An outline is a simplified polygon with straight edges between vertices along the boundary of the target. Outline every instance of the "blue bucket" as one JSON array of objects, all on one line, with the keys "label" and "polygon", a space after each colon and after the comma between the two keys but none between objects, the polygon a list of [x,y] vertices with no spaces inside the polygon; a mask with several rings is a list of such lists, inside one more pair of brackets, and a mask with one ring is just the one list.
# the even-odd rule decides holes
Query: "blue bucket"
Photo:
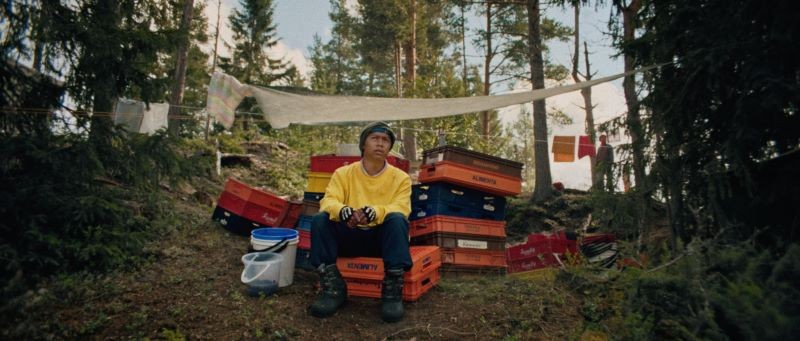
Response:
[{"label": "blue bucket", "polygon": [[261,228],[255,229],[251,231],[251,237],[254,239],[266,241],[275,241],[290,240],[298,238],[299,234],[297,230],[286,228],[273,227],[275,228]]},{"label": "blue bucket", "polygon": [[283,256],[282,269],[280,273],[279,287],[284,287],[292,284],[295,264],[296,251],[296,247],[299,242],[299,231],[287,228],[259,228],[251,231],[251,241],[252,249],[256,251],[271,252],[277,253]]}]

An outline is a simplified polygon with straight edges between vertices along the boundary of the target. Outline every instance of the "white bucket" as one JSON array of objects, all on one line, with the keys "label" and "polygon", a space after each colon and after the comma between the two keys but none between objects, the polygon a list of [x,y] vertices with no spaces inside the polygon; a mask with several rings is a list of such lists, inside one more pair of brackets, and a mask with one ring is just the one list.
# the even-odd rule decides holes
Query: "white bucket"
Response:
[{"label": "white bucket", "polygon": [[251,231],[251,244],[254,251],[268,251],[280,254],[283,258],[280,274],[279,287],[284,287],[292,284],[294,271],[297,245],[299,242],[299,234],[297,230],[284,228],[262,228]]},{"label": "white bucket", "polygon": [[272,252],[256,252],[246,254],[241,258],[244,264],[244,268],[241,277],[241,282],[249,286],[249,292],[251,296],[258,296],[262,294],[268,296],[278,290],[282,264],[284,259],[282,255]]}]

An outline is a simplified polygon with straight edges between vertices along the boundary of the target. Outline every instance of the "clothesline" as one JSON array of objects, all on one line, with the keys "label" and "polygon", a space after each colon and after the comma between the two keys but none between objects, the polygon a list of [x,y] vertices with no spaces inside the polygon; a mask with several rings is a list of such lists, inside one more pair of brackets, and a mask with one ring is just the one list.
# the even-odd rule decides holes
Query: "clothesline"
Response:
[{"label": "clothesline", "polygon": [[[508,139],[511,137],[505,136],[498,136],[448,131],[439,132],[440,130],[399,126],[394,128],[406,130],[430,133],[435,134],[442,134],[452,136],[456,135],[474,137],[494,139],[497,140]],[[11,114],[42,114],[47,115],[55,113],[52,109],[40,108],[14,108],[4,107],[0,109],[0,113]],[[105,117],[112,118],[116,116],[115,112],[93,112],[82,110],[76,110],[65,108],[71,115],[82,116]],[[192,120],[197,119],[197,116],[187,115],[168,115],[167,118],[171,120]],[[561,144],[562,142],[555,141],[531,139],[530,142],[541,143]],[[359,127],[362,125],[354,124],[348,124],[342,126],[351,127]],[[203,109],[203,108],[188,106],[175,106],[184,108]],[[260,122],[267,122],[264,119],[254,118],[253,121]],[[594,146],[594,144],[577,144],[580,146]],[[142,116],[142,114],[134,114]],[[133,115],[133,113],[126,113]]]}]

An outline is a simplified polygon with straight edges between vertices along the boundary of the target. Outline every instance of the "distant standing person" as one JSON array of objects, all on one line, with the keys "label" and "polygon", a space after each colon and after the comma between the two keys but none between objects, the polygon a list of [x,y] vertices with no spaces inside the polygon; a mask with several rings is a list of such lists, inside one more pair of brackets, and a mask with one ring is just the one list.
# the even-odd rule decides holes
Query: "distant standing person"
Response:
[{"label": "distant standing person", "polygon": [[313,217],[311,231],[312,244],[310,262],[319,271],[321,292],[310,308],[310,313],[318,318],[332,316],[344,303],[347,297],[347,287],[336,264],[337,256],[352,257],[382,257],[385,271],[381,292],[381,302],[380,317],[387,322],[395,322],[401,320],[404,314],[402,298],[403,275],[412,265],[409,249],[409,224],[407,218],[410,213],[411,181],[409,175],[385,161],[395,142],[395,134],[385,122],[375,122],[367,126],[360,134],[359,143],[362,159],[358,162],[338,168],[332,176],[320,205],[320,213]]},{"label": "distant standing person", "polygon": [[595,169],[596,173],[595,182],[595,190],[614,192],[614,183],[613,170],[614,156],[613,147],[607,143],[607,136],[603,134],[599,136],[600,145],[597,150],[595,161]]}]

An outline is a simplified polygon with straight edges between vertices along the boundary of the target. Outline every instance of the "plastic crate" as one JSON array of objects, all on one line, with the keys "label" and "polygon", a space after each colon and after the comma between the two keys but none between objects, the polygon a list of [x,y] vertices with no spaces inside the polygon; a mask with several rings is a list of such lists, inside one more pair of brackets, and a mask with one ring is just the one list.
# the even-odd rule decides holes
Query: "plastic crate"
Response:
[{"label": "plastic crate", "polygon": [[286,209],[279,209],[262,206],[249,201],[245,206],[241,215],[246,219],[271,227],[278,227],[283,220],[286,213]]},{"label": "plastic crate", "polygon": [[412,205],[438,201],[450,204],[454,204],[474,210],[481,211],[499,218],[495,220],[502,220],[505,214],[506,208],[506,197],[496,195],[454,184],[443,182],[435,182],[433,183],[420,184],[412,186]]},{"label": "plastic crate", "polygon": [[303,200],[302,204],[302,208],[301,215],[312,216],[318,213],[320,208],[319,201],[307,200]]},{"label": "plastic crate", "polygon": [[446,161],[442,161],[435,164],[421,166],[418,180],[422,183],[427,183],[441,181],[450,182],[470,188],[498,195],[507,196],[518,195],[521,191],[521,179],[487,171],[473,168],[467,166]]},{"label": "plastic crate", "polygon": [[298,230],[299,234],[299,241],[297,247],[298,249],[309,250],[311,249],[311,233],[310,231],[302,230]]},{"label": "plastic crate", "polygon": [[[432,268],[427,272],[422,274],[418,280],[410,281],[404,281],[402,292],[403,301],[416,301],[425,293],[435,286],[440,281],[440,276],[438,268]],[[382,280],[373,280],[354,278],[349,278],[345,277],[344,279],[347,285],[348,295],[351,296],[377,298],[381,298]]]},{"label": "plastic crate", "polygon": [[217,205],[230,212],[241,216],[244,212],[245,208],[247,205],[247,200],[226,191],[222,191],[218,200]]},{"label": "plastic crate", "polygon": [[310,250],[298,249],[296,251],[295,264],[295,268],[298,268],[306,270],[313,271],[314,269],[310,262]]},{"label": "plastic crate", "polygon": [[518,162],[497,157],[453,146],[441,146],[423,152],[423,156],[424,164],[433,164],[444,161],[448,161],[512,177],[521,178],[521,173],[523,164]]},{"label": "plastic crate", "polygon": [[332,176],[332,173],[312,172],[308,172],[308,179],[307,192],[324,193],[330,180]]},{"label": "plastic crate", "polygon": [[319,202],[324,196],[324,191],[322,192],[311,192],[307,191],[305,192],[304,193],[304,201],[312,201]]},{"label": "plastic crate", "polygon": [[440,274],[443,276],[482,276],[480,277],[489,276],[501,276],[506,275],[507,271],[506,267],[490,266],[474,266],[466,265],[444,264],[440,268]]},{"label": "plastic crate", "polygon": [[[550,267],[559,267],[560,265],[556,255],[552,253],[545,253],[530,257],[521,259],[510,260],[508,269],[509,273],[514,273],[535,270]],[[561,262],[564,262],[563,258]]]},{"label": "plastic crate", "polygon": [[506,237],[505,227],[506,223],[505,221],[466,218],[441,215],[437,215],[412,221],[410,225],[409,233],[412,238],[418,236],[430,233],[438,232],[457,233],[467,235]]},{"label": "plastic crate", "polygon": [[301,215],[298,220],[297,225],[297,229],[300,230],[310,231],[311,229],[312,216]]},{"label": "plastic crate", "polygon": [[435,245],[445,249],[449,249],[460,250],[464,249],[488,251],[505,251],[506,237],[496,237],[469,235],[439,232],[436,232],[411,238],[411,245]]},{"label": "plastic crate", "polygon": [[[357,257],[353,258],[339,257],[337,260],[337,266],[343,277],[355,278],[373,280],[382,280],[384,276],[383,260],[381,258],[365,257]],[[441,264],[440,248],[436,246],[411,246],[410,251],[412,262],[412,268],[404,274],[404,280],[409,281],[418,280],[421,275],[431,268],[438,268]]]},{"label": "plastic crate", "polygon": [[438,215],[466,218],[486,220],[502,221],[505,216],[504,211],[481,210],[475,209],[454,202],[433,201],[429,202],[422,202],[412,203],[412,211],[409,216],[409,220],[416,220]]},{"label": "plastic crate", "polygon": [[224,189],[225,192],[228,192],[246,201],[249,200],[250,196],[252,192],[252,187],[244,183],[233,178],[228,178],[225,184]]},{"label": "plastic crate", "polygon": [[303,206],[301,202],[289,202],[286,214],[279,225],[281,227],[290,228],[294,228],[297,223],[302,211]]},{"label": "plastic crate", "polygon": [[[322,155],[312,156],[310,161],[309,170],[312,172],[323,172],[332,173],[339,168],[362,160],[360,156],[340,156],[333,154],[328,154],[326,155]],[[409,160],[402,159],[395,156],[389,156],[385,159],[388,163],[408,173],[410,164]]]},{"label": "plastic crate", "polygon": [[449,264],[465,266],[494,267],[507,267],[505,251],[489,251],[465,249],[447,249],[441,248],[441,259],[443,264]]},{"label": "plastic crate", "polygon": [[253,229],[265,227],[244,218],[217,205],[212,215],[212,220],[216,221],[226,229],[232,233],[248,237]]}]

